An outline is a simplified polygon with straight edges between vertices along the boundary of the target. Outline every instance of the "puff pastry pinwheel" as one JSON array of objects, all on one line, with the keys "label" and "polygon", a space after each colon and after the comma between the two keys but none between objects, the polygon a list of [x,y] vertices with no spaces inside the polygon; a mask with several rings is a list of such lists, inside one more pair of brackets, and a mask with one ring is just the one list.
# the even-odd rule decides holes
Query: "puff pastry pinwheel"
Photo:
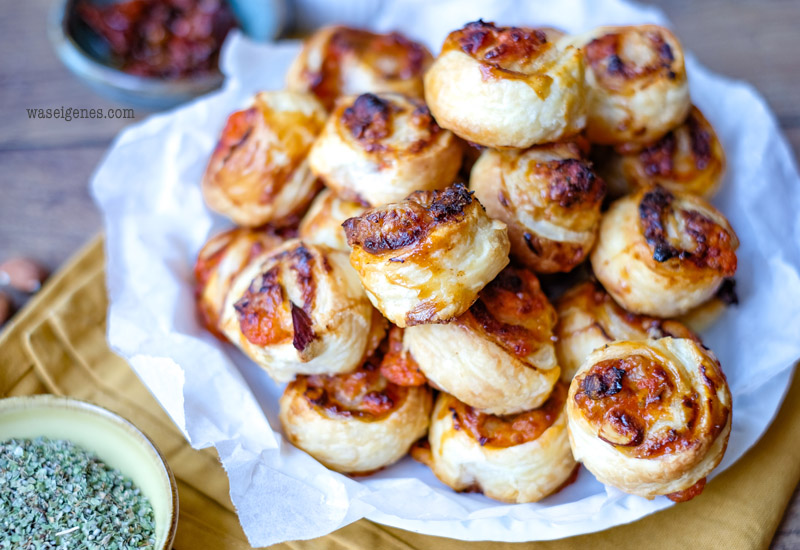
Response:
[{"label": "puff pastry pinwheel", "polygon": [[682,47],[675,36],[667,29],[656,25],[599,27],[583,35],[570,38],[570,42],[582,49],[586,63],[586,78],[588,105],[586,136],[592,143],[613,145],[624,144],[646,144],[654,142],[685,119],[690,109],[690,97]]},{"label": "puff pastry pinwheel", "polygon": [[592,281],[586,281],[570,289],[558,299],[555,305],[558,316],[558,322],[555,329],[557,354],[562,380],[569,382],[588,355],[596,349],[615,341],[634,341],[663,338],[667,336],[692,339],[700,343],[699,338],[688,328],[676,320],[663,320],[658,318],[630,313],[621,308],[605,291],[600,285]]},{"label": "puff pastry pinwheel", "polygon": [[405,455],[413,443],[425,434],[429,424],[432,401],[431,390],[426,386],[401,386],[388,381],[381,373],[379,364],[385,362],[378,353],[371,355],[356,371],[347,374],[300,376],[288,385],[280,401],[279,417],[285,433],[290,442],[307,452],[326,466],[341,473],[368,474],[394,463]]},{"label": "puff pastry pinwheel", "polygon": [[368,92],[396,92],[419,98],[423,96],[422,75],[432,62],[432,56],[424,45],[410,40],[400,33],[377,34],[364,30],[338,26],[328,26],[317,31],[306,41],[300,54],[293,62],[287,74],[287,88],[291,90],[310,92],[317,96],[328,109],[332,108],[336,99],[342,95],[353,95]]},{"label": "puff pastry pinwheel", "polygon": [[538,272],[548,273],[569,271],[584,260],[594,243],[601,215],[600,209],[605,193],[605,183],[592,171],[590,163],[582,158],[580,149],[576,143],[564,142],[555,144],[536,146],[526,150],[486,150],[472,169],[470,186],[490,216],[507,223],[512,258]]},{"label": "puff pastry pinwheel", "polygon": [[461,161],[462,150],[452,133],[439,127],[422,101],[394,93],[366,93],[356,97],[351,96],[340,99],[309,154],[310,170],[342,198],[370,206],[377,206],[399,201],[414,191],[442,188],[450,184],[458,172]]},{"label": "puff pastry pinwheel", "polygon": [[333,374],[351,371],[356,368],[370,350],[370,343],[374,341],[374,331],[385,331],[384,322],[374,311],[348,261],[347,254],[321,245],[313,245],[293,238],[248,266],[234,279],[222,312],[221,329],[228,339],[279,382],[289,381],[299,374]]},{"label": "puff pastry pinwheel", "polygon": [[446,322],[465,312],[478,296],[478,292],[508,264],[509,243],[505,224],[489,218],[483,208],[463,184],[455,184],[443,190],[414,192],[404,201],[368,210],[360,216],[346,220],[344,227],[351,249],[350,258],[372,303],[395,325],[403,327],[426,323]]},{"label": "puff pastry pinwheel", "polygon": [[479,20],[449,34],[443,45],[442,51],[424,77],[426,101],[438,123],[466,140],[485,146],[525,148],[537,144],[557,141],[582,131],[586,121],[586,110],[583,57],[579,49],[564,43],[561,32],[550,29],[535,29],[498,26]]},{"label": "puff pastry pinwheel", "polygon": [[540,406],[546,401],[559,376],[552,331],[556,321],[556,313],[541,290],[538,279],[530,270],[511,266],[504,270],[482,290],[477,301],[463,314],[448,324],[427,324],[410,327],[405,330],[404,341],[431,384],[471,406],[491,414],[513,414]]},{"label": "puff pastry pinwheel", "polygon": [[737,265],[736,250],[738,246],[737,236],[724,216],[702,198],[686,193],[672,193],[661,187],[653,187],[616,201],[602,218],[596,246],[591,254],[591,263],[596,277],[618,303],[630,312],[664,317],[673,317],[684,313],[713,296],[725,279],[735,273]]},{"label": "puff pastry pinwheel", "polygon": [[194,269],[195,283],[195,297],[198,316],[202,324],[217,337],[223,338],[219,327],[220,315],[233,280],[243,269],[257,258],[280,245],[283,241],[280,237],[266,230],[255,230],[244,228],[235,228],[212,237],[203,247],[198,254]]},{"label": "puff pastry pinwheel", "polygon": [[256,227],[267,223],[278,224],[295,215],[301,214],[319,188],[318,182],[308,167],[307,154],[325,122],[327,113],[313,95],[296,92],[272,91],[257,94],[248,108],[234,113],[230,116],[207,166],[202,183],[202,191],[207,205],[213,210],[228,217],[238,225]]},{"label": "puff pastry pinwheel", "polygon": [[341,199],[329,189],[325,189],[317,195],[300,223],[298,230],[300,238],[309,243],[326,245],[332,248],[346,252],[350,250],[342,224],[349,218],[358,216],[363,213],[366,208],[357,203]]},{"label": "puff pastry pinwheel", "polygon": [[676,501],[689,500],[702,491],[706,477],[721,461],[726,448],[731,426],[731,397],[725,377],[715,356],[694,340],[666,338],[643,342],[616,342],[595,351],[586,359],[571,383],[567,403],[569,437],[575,458],[582,463],[602,482],[626,492],[650,498],[663,494]]},{"label": "puff pastry pinwheel", "polygon": [[598,169],[609,185],[609,189],[614,196],[620,196],[643,187],[660,185],[671,191],[683,191],[709,198],[715,194],[724,174],[726,162],[723,148],[713,128],[698,108],[692,107],[687,119],[656,142],[638,150],[617,151],[609,150],[599,160]]},{"label": "puff pastry pinwheel", "polygon": [[512,503],[536,502],[555,492],[566,484],[577,467],[569,443],[565,406],[567,387],[564,383],[558,383],[548,400],[539,408],[509,416],[495,416],[478,411],[446,393],[440,393],[435,404],[429,433],[430,455],[426,461],[440,480],[457,491],[480,492],[492,499]]},{"label": "puff pastry pinwheel", "polygon": [[696,333],[702,333],[709,329],[719,318],[726,310],[729,306],[739,304],[738,297],[736,290],[736,280],[731,278],[725,279],[715,294],[713,298],[688,311],[688,312],[677,317],[676,320],[682,323]]}]

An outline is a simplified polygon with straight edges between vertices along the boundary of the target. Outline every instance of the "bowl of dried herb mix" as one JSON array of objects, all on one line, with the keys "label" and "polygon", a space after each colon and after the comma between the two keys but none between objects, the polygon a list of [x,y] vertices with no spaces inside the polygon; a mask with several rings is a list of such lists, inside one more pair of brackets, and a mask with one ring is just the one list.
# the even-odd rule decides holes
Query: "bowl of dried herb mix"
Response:
[{"label": "bowl of dried herb mix", "polygon": [[171,548],[177,526],[178,498],[175,480],[166,462],[154,444],[130,422],[105,409],[82,401],[50,395],[0,398],[0,534],[0,550],[15,548],[75,548],[121,550],[144,549],[166,550]]}]

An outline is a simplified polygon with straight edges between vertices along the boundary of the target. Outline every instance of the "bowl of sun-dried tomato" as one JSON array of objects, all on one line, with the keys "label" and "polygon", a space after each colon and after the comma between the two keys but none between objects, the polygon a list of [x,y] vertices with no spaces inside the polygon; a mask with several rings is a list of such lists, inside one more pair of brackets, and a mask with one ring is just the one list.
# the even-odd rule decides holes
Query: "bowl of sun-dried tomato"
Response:
[{"label": "bowl of sun-dried tomato", "polygon": [[49,23],[48,31],[57,53],[66,66],[77,76],[98,92],[119,101],[147,108],[158,109],[170,107],[217,88],[222,84],[223,76],[218,69],[219,51],[226,34],[237,24],[232,11],[225,0],[65,0],[55,7]]}]

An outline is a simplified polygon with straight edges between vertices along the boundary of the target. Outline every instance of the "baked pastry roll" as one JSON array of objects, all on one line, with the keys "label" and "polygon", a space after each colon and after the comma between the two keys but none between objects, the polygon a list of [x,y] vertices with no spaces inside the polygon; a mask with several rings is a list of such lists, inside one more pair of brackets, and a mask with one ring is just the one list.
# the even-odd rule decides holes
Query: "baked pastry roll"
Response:
[{"label": "baked pastry roll", "polygon": [[505,222],[508,227],[512,258],[539,273],[568,272],[585,259],[594,243],[601,215],[600,209],[605,193],[605,183],[593,171],[589,162],[583,159],[578,145],[572,141],[533,147],[526,150],[486,150],[472,169],[470,186],[491,217]]},{"label": "baked pastry roll", "polygon": [[375,340],[370,331],[385,330],[383,319],[374,312],[345,253],[320,245],[313,245],[294,238],[247,267],[234,279],[222,312],[221,327],[224,334],[249,357],[266,370],[273,379],[280,382],[292,380],[297,374],[331,374],[347,372],[356,368],[370,350],[368,345]]},{"label": "baked pastry roll", "polygon": [[342,198],[369,206],[377,206],[399,201],[414,191],[442,188],[452,183],[460,166],[462,151],[453,134],[439,127],[422,101],[394,93],[368,94],[340,99],[309,154],[311,171]]},{"label": "baked pastry roll", "polygon": [[307,154],[325,122],[328,114],[313,95],[296,92],[272,91],[257,94],[249,107],[231,114],[207,166],[202,182],[202,192],[207,205],[213,210],[228,217],[238,225],[256,227],[267,223],[278,224],[295,215],[301,214],[320,186],[308,167]]},{"label": "baked pastry roll", "polygon": [[356,371],[347,374],[300,376],[288,385],[281,399],[279,416],[284,432],[291,443],[310,454],[327,467],[340,472],[367,475],[393,463],[405,455],[412,444],[427,432],[432,402],[431,390],[426,386],[400,386],[389,381],[380,374],[381,353],[370,356]]},{"label": "baked pastry roll", "polygon": [[598,170],[607,182],[613,196],[620,196],[644,187],[660,185],[671,191],[684,191],[708,198],[715,194],[724,174],[726,162],[723,148],[713,128],[698,108],[692,107],[687,119],[656,142],[643,148],[620,152],[608,149],[598,161]]},{"label": "baked pastry roll", "polygon": [[478,411],[446,393],[439,393],[433,413],[429,435],[430,450],[429,465],[440,480],[457,491],[481,492],[489,498],[510,503],[521,503],[538,501],[555,492],[566,484],[577,467],[569,444],[565,407],[567,385],[559,382],[548,400],[539,408],[509,416],[495,416]]},{"label": "baked pastry roll", "polygon": [[688,328],[680,322],[630,313],[621,308],[605,291],[600,285],[592,281],[586,281],[570,289],[557,300],[556,307],[558,322],[555,329],[557,354],[562,380],[570,382],[580,366],[592,351],[615,341],[635,341],[662,338],[666,336],[691,339],[700,343],[700,339]]},{"label": "baked pastry roll", "polygon": [[280,237],[266,230],[254,230],[243,228],[235,228],[212,237],[203,247],[198,254],[194,269],[195,283],[195,300],[199,320],[210,332],[219,338],[224,339],[219,327],[220,315],[233,280],[243,269],[257,258],[280,245],[283,241]]},{"label": "baked pastry roll", "polygon": [[602,482],[625,492],[651,498],[663,494],[676,501],[689,500],[702,491],[706,476],[722,461],[731,428],[731,395],[723,372],[714,354],[694,340],[667,338],[645,342],[616,342],[595,351],[586,359],[571,383],[567,404],[569,435],[575,459],[582,463]]},{"label": "baked pastry roll", "polygon": [[557,141],[582,131],[586,121],[584,63],[580,50],[563,42],[561,33],[551,29],[535,29],[497,26],[479,20],[449,34],[442,47],[442,51],[424,77],[425,99],[439,125],[467,140],[484,146],[524,148],[537,144]]},{"label": "baked pastry roll", "polygon": [[325,189],[317,195],[300,223],[298,230],[300,238],[309,243],[326,245],[331,248],[348,252],[350,250],[342,224],[349,218],[358,216],[363,213],[366,208],[357,203],[341,199],[329,189]]},{"label": "baked pastry roll", "polygon": [[738,297],[736,290],[736,280],[732,279],[725,279],[713,298],[686,312],[675,319],[682,323],[696,333],[702,333],[709,329],[719,318],[729,306],[739,304]]},{"label": "baked pastry roll", "polygon": [[586,136],[592,143],[614,145],[630,143],[647,144],[656,141],[686,118],[691,104],[682,48],[676,37],[666,28],[654,25],[599,27],[585,34],[570,39],[571,43],[581,48],[586,62],[586,78],[588,105]]},{"label": "baked pastry roll", "polygon": [[537,407],[546,401],[559,376],[552,331],[556,321],[556,313],[542,291],[535,275],[525,268],[507,267],[481,291],[478,300],[464,313],[448,324],[427,324],[410,327],[405,330],[404,341],[431,384],[471,406],[491,414],[508,415]]},{"label": "baked pastry roll", "polygon": [[483,208],[463,184],[455,184],[443,190],[414,192],[404,201],[368,210],[361,216],[349,219],[343,225],[351,248],[350,259],[370,300],[390,321],[400,327],[449,321],[467,310],[477,297],[479,291],[508,264],[509,243],[505,224],[489,218]]},{"label": "baked pastry roll", "polygon": [[673,317],[684,313],[708,299],[715,294],[726,277],[732,277],[737,267],[736,250],[738,246],[737,236],[724,216],[702,198],[686,193],[671,193],[661,186],[643,190],[634,195],[620,199],[612,205],[601,221],[597,244],[591,254],[591,262],[596,277],[618,303],[631,312],[662,317]]},{"label": "baked pastry roll", "polygon": [[337,97],[372,92],[396,92],[419,98],[423,96],[422,75],[432,62],[432,56],[425,46],[411,40],[399,33],[379,34],[343,26],[329,26],[320,29],[307,39],[301,52],[289,68],[287,75],[287,89],[313,93],[328,109],[332,108]]}]

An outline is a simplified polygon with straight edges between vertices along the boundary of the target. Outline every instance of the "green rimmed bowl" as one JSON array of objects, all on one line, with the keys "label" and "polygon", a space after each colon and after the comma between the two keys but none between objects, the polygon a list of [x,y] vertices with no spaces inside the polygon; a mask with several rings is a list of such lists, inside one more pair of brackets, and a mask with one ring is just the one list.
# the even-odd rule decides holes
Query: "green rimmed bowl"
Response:
[{"label": "green rimmed bowl", "polygon": [[38,437],[67,440],[95,454],[110,467],[117,469],[134,483],[150,501],[154,514],[156,526],[156,550],[171,550],[177,526],[178,512],[178,497],[176,481],[168,465],[154,444],[132,424],[123,418],[99,406],[73,399],[49,395],[38,395],[0,399],[0,441],[16,438],[21,439],[32,439]]}]

